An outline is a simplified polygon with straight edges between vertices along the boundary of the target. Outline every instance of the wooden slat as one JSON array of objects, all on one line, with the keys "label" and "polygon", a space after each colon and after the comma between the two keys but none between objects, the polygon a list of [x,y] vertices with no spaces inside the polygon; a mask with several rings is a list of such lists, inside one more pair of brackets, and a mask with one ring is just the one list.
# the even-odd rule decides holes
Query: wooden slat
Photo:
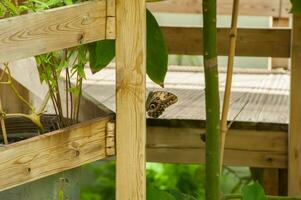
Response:
[{"label": "wooden slat", "polygon": [[103,39],[105,39],[106,33],[106,0],[100,0],[98,1],[91,1],[75,5],[62,7],[41,12],[10,18],[0,20],[0,63],[6,62],[32,56],[56,50],[70,47]]},{"label": "wooden slat", "polygon": [[292,45],[291,68],[291,75],[290,108],[290,112],[289,135],[289,147],[288,161],[289,165],[288,172],[288,195],[293,196],[301,196],[301,147],[300,143],[301,139],[301,135],[300,131],[301,127],[301,113],[300,115],[301,105],[300,103],[301,99],[301,92],[300,88],[301,80],[300,78],[301,74],[301,14],[295,14],[293,17]]},{"label": "wooden slat", "polygon": [[[280,17],[280,10],[281,12],[280,4],[280,0],[241,0],[240,4],[240,8],[239,15],[256,16],[269,16]],[[149,3],[148,6],[149,9],[154,12],[177,13],[202,13],[202,0],[167,0],[162,2],[154,3]],[[217,0],[217,11],[219,15],[231,15],[232,9],[232,0]]]},{"label": "wooden slat", "polygon": [[[247,56],[270,57],[290,57],[290,29],[260,29],[242,28],[238,29],[236,55],[239,56]],[[170,54],[200,55],[203,53],[202,45],[203,39],[202,32],[202,28],[190,27],[185,28],[183,27],[163,27],[163,31],[168,48]],[[218,55],[228,55],[228,38],[229,28],[218,28]]]},{"label": "wooden slat", "polygon": [[145,151],[146,133],[145,95],[146,91],[146,17],[145,0],[125,1],[127,0],[117,0],[116,3],[116,89],[116,141],[117,148],[116,167],[116,200],[142,200],[146,199]]},{"label": "wooden slat", "polygon": [[106,142],[106,125],[111,118],[107,117],[76,125],[72,127],[60,130],[26,140],[8,145],[0,148],[0,176],[2,181],[0,183],[0,191],[32,181],[44,177],[61,172],[65,170],[77,167],[106,157],[105,140]]},{"label": "wooden slat", "polygon": [[[271,168],[287,168],[287,133],[280,131],[267,131],[245,130],[230,129],[225,148],[225,165],[232,165]],[[205,155],[205,144],[200,138],[200,133],[204,133],[205,129],[195,128],[161,127],[148,127],[147,132],[147,160],[153,162],[180,163],[204,163]]]}]

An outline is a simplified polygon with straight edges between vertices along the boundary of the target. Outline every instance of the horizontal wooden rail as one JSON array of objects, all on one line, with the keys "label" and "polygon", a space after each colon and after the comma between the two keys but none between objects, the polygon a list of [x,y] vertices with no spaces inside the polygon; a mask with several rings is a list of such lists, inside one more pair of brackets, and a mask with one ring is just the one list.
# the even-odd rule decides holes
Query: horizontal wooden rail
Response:
[{"label": "horizontal wooden rail", "polygon": [[[79,124],[72,127],[56,131],[19,142],[0,148],[0,175],[1,179],[0,186],[0,191],[7,189],[35,180],[73,168],[107,157],[107,152],[106,143],[111,140],[106,139],[106,131],[107,125],[111,119],[109,116],[105,118],[100,118],[92,121]],[[111,144],[110,149],[115,147]]]},{"label": "horizontal wooden rail", "polygon": [[[71,6],[67,6],[42,12],[29,14],[17,17],[0,20],[0,63],[6,62],[65,48],[108,38],[115,39],[115,19],[113,9],[114,4],[110,3],[106,4],[106,0],[91,1]],[[236,55],[241,56],[280,57],[290,57],[290,29],[261,29],[243,28],[238,30],[237,47]],[[162,27],[170,54],[201,55],[203,52],[201,43],[203,42],[202,33],[202,28],[194,27]],[[219,55],[227,55],[228,49],[228,35],[229,29],[225,28],[218,28],[218,51]]]},{"label": "horizontal wooden rail", "polygon": [[[225,156],[224,161],[226,165],[235,166],[246,166],[268,168],[287,168],[287,133],[283,131],[263,131],[230,129],[225,147]],[[200,133],[204,133],[205,129],[192,128],[160,127],[148,127],[147,131],[147,160],[152,162],[175,163],[192,163],[197,164],[205,162],[205,144],[200,138]]]},{"label": "horizontal wooden rail", "polygon": [[61,7],[59,8],[24,15],[0,20],[0,63],[6,62],[45,53],[56,50],[70,47],[103,39],[113,37],[107,34],[114,34],[114,32],[106,31],[106,26],[110,30],[115,20],[111,19],[115,17],[110,15],[107,21],[107,9],[112,10],[107,7],[106,0],[100,0],[98,1],[91,1],[74,5]]},{"label": "horizontal wooden rail", "polygon": [[[289,11],[291,6],[289,0],[240,0],[240,10],[239,14],[249,16],[270,16],[279,18],[284,17],[289,17]],[[161,2],[155,3],[149,3],[148,6],[149,9],[154,12],[177,13],[202,13],[202,0],[166,0]],[[232,6],[233,0],[217,0],[217,11],[219,15],[231,15],[232,11]]]},{"label": "horizontal wooden rail", "polygon": [[[0,191],[14,187],[35,180],[98,160],[107,158],[113,155],[115,151],[114,136],[115,138],[113,117],[100,118],[64,129],[56,131],[5,146],[0,148],[0,176],[2,181],[0,183]],[[287,168],[287,132],[284,130],[250,130],[242,125],[241,129],[230,129],[226,144],[225,157],[225,164],[233,166],[246,166],[268,168]],[[149,125],[147,129],[147,161],[151,162],[174,163],[204,163],[205,147],[199,135],[206,130],[199,128],[186,126],[178,127],[174,126],[170,127],[158,125]],[[180,122],[185,123],[185,120]]]},{"label": "horizontal wooden rail", "polygon": [[[290,29],[281,29],[269,28],[265,29],[243,28],[238,29],[237,39],[236,56],[273,57],[290,57]],[[192,27],[162,27],[167,45],[168,46],[169,54],[201,55],[203,54],[202,44],[203,40],[202,28]],[[218,28],[218,55],[228,55],[229,37],[229,28]]]}]

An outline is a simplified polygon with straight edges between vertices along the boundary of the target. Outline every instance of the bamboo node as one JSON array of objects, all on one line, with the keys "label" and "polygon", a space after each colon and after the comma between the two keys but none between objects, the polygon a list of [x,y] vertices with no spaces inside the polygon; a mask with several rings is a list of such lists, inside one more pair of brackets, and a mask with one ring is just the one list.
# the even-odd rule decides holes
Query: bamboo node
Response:
[{"label": "bamboo node", "polygon": [[204,67],[210,69],[208,68],[212,68],[217,67],[217,57],[213,57],[215,58],[206,59],[204,62],[205,66],[204,64]]}]

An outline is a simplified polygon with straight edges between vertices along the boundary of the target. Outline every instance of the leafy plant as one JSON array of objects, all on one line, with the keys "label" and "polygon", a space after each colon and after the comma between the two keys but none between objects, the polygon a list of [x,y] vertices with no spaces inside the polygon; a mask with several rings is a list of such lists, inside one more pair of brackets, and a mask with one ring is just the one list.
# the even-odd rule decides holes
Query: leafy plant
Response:
[{"label": "leafy plant", "polygon": [[293,13],[301,13],[301,1],[299,0],[290,0],[292,5],[292,8],[290,12]]},{"label": "leafy plant", "polygon": [[[159,85],[163,86],[166,73],[167,73],[168,59],[168,54],[167,49],[165,45],[163,34],[155,18],[148,9],[146,13],[147,29],[147,64],[146,62],[147,73],[150,79]],[[105,68],[114,58],[115,56],[115,40],[103,40],[95,43],[92,43],[88,46],[90,58],[90,68],[93,74]]]}]

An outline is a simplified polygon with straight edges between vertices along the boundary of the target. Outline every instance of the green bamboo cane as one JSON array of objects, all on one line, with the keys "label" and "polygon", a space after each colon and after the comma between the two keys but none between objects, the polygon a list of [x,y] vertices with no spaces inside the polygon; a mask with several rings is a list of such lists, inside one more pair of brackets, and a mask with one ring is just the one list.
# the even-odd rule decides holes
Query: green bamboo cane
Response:
[{"label": "green bamboo cane", "polygon": [[206,107],[206,152],[206,180],[205,178],[206,186],[206,200],[220,200],[220,119],[219,90],[218,76],[217,55],[217,42],[216,35],[217,31],[216,24],[216,0],[203,0],[203,20],[204,24],[203,35],[204,41],[203,45],[204,53],[204,61],[205,83]]}]

